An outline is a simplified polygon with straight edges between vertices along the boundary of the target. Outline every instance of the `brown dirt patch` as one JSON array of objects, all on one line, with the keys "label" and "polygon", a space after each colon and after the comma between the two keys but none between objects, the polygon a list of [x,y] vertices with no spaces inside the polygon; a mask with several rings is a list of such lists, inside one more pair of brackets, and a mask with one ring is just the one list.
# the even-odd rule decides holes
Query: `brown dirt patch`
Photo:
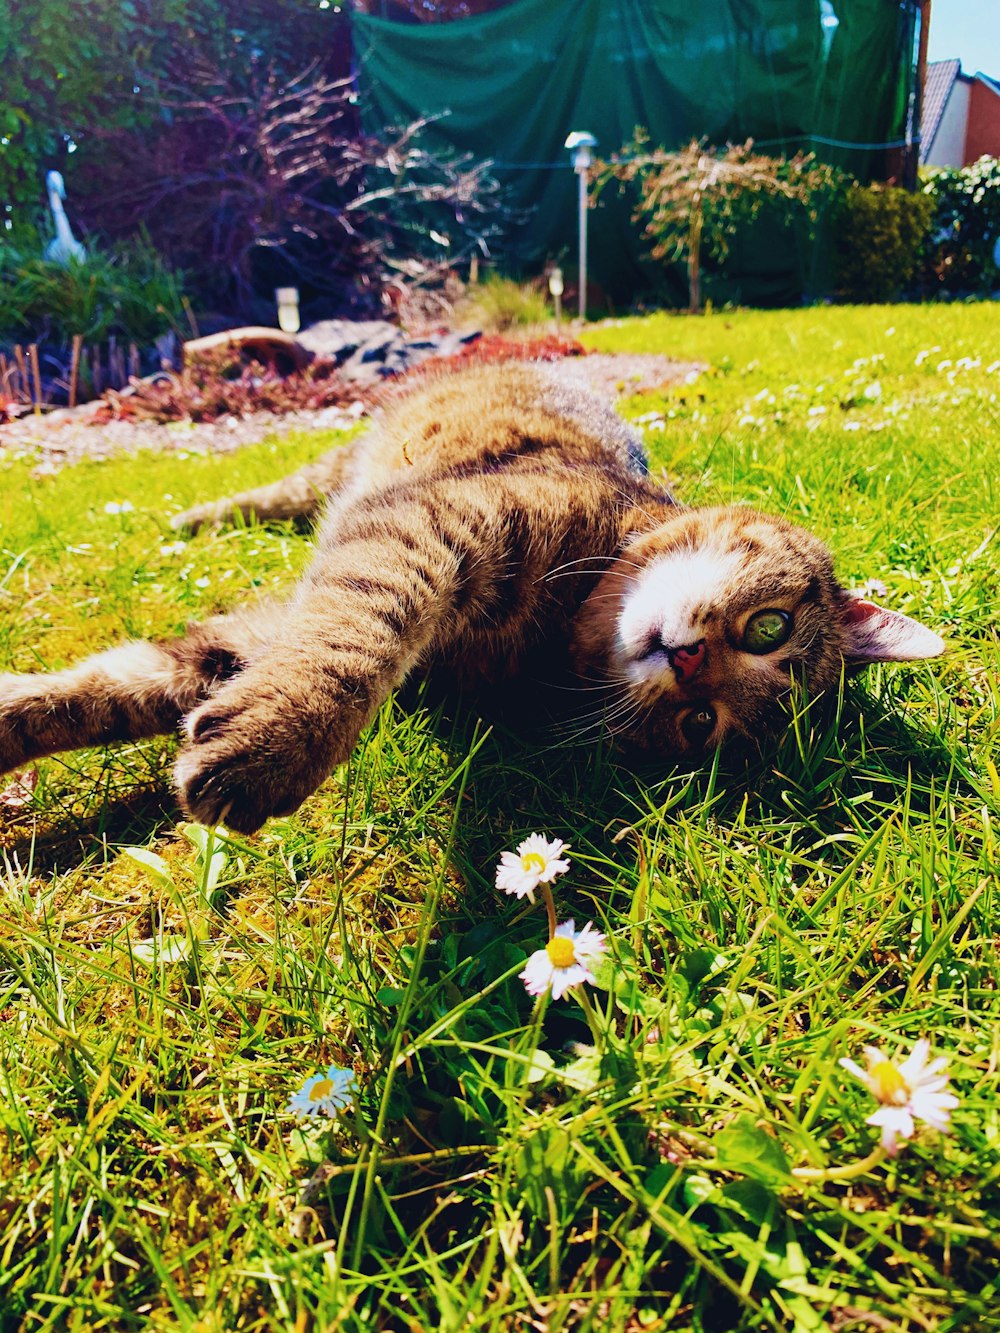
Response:
[{"label": "brown dirt patch", "polygon": [[[179,421],[167,423],[119,421],[94,424],[95,403],[71,409],[60,409],[39,415],[29,414],[0,427],[0,458],[36,460],[35,474],[45,476],[83,460],[103,459],[144,450],[224,453],[291,431],[343,429],[355,424],[364,413],[360,404],[280,414],[260,412],[241,417],[231,416],[210,422]],[[701,367],[657,354],[616,354],[594,353],[580,357],[568,357],[548,365],[569,383],[587,388],[611,400],[660,389],[698,375]]]}]

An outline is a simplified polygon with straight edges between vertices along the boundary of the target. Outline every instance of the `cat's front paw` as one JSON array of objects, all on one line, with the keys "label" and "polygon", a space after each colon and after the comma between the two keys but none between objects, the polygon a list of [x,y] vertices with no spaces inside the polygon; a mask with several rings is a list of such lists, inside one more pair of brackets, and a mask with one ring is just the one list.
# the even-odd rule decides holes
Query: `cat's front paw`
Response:
[{"label": "cat's front paw", "polygon": [[182,805],[191,818],[209,827],[222,823],[232,830],[249,835],[261,827],[269,817],[291,814],[318,787],[333,766],[325,760],[324,736],[317,731],[314,720],[283,692],[267,690],[262,693],[229,686],[190,714],[184,724],[188,740],[175,765],[175,778]]}]

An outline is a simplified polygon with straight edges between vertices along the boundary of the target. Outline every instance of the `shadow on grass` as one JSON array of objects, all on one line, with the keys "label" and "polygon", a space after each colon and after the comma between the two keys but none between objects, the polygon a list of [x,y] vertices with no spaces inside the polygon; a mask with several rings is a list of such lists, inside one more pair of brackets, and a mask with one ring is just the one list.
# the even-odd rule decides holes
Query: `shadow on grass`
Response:
[{"label": "shadow on grass", "polygon": [[[876,697],[859,682],[851,682],[839,697],[817,701],[799,714],[783,733],[757,746],[729,747],[697,767],[657,764],[654,759],[623,755],[600,736],[576,745],[552,744],[551,732],[535,718],[517,726],[508,712],[486,716],[492,732],[477,757],[467,796],[470,806],[458,825],[458,852],[474,878],[489,882],[500,851],[535,830],[571,842],[577,851],[607,861],[609,843],[626,842],[630,830],[653,828],[676,817],[701,822],[710,816],[717,827],[752,821],[810,844],[848,830],[874,829],[905,805],[911,813],[925,814],[948,797],[985,797],[962,755],[930,733],[909,723],[891,696]],[[469,718],[482,718],[482,711],[444,707],[438,713],[437,734],[455,764],[467,753],[472,732]]]},{"label": "shadow on grass", "polygon": [[158,744],[142,748],[142,763],[135,762],[135,748],[88,752],[49,759],[41,766],[39,782],[30,804],[16,811],[5,811],[0,827],[0,850],[12,863],[37,875],[51,875],[112,858],[118,846],[130,844],[145,845],[166,827],[173,827],[182,817],[169,779],[173,746]]},{"label": "shadow on grass", "polygon": [[[858,827],[859,800],[884,818],[905,799],[910,810],[924,812],[947,795],[984,795],[962,760],[936,737],[909,724],[890,698],[874,698],[856,681],[841,696],[805,710],[783,735],[758,748],[729,748],[698,767],[664,766],[649,758],[624,755],[596,732],[576,744],[553,740],[559,715],[536,697],[529,708],[516,694],[496,695],[489,708],[421,685],[403,692],[403,707],[429,709],[428,730],[455,767],[465,761],[477,731],[489,733],[476,757],[463,808],[458,814],[456,851],[474,891],[468,905],[475,915],[492,895],[492,873],[500,852],[531,830],[546,832],[606,860],[609,842],[625,841],[629,831],[678,817],[711,818],[722,827],[737,819],[779,824],[809,840]],[[105,858],[122,844],[145,844],[183,818],[170,782],[175,743],[160,741],[106,752],[96,751],[46,761],[34,800],[22,810],[5,812],[0,848],[19,864],[46,875]]]}]

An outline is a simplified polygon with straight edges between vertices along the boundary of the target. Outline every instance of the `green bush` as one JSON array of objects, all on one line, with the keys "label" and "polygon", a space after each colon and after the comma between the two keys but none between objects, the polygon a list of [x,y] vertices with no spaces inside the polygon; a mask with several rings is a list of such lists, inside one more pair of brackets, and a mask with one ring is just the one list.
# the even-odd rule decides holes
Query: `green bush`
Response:
[{"label": "green bush", "polygon": [[913,193],[901,188],[873,184],[869,186],[854,185],[843,191],[836,212],[835,250],[836,254],[835,280],[838,294],[853,302],[877,302],[895,299],[912,283],[919,270],[934,211],[934,202],[925,193]]},{"label": "green bush", "polygon": [[989,293],[1000,281],[1000,272],[994,257],[994,249],[1000,236],[1000,160],[984,156],[971,165],[960,168],[932,168],[925,171],[923,189],[934,210],[931,238],[927,255],[927,276],[931,285],[950,292],[971,293]]},{"label": "green bush", "polygon": [[536,288],[491,273],[480,285],[469,288],[458,312],[460,321],[473,324],[487,332],[505,332],[517,327],[528,327],[549,323],[554,316],[545,295]]},{"label": "green bush", "polygon": [[169,329],[179,327],[185,317],[182,279],[166,267],[145,236],[107,251],[91,248],[84,260],[63,265],[36,254],[30,257],[9,247],[0,247],[0,336],[10,341],[44,341],[66,344],[78,333],[87,341],[100,342],[112,335],[146,345]]}]

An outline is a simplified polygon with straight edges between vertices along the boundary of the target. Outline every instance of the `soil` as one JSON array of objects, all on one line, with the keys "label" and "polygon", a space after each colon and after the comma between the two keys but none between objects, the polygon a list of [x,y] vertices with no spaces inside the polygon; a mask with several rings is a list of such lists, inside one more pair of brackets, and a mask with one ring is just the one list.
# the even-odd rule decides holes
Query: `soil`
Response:
[{"label": "soil", "polygon": [[[103,459],[144,449],[224,453],[291,431],[342,429],[355,424],[364,411],[361,404],[276,415],[262,412],[239,418],[232,416],[205,423],[185,421],[166,423],[115,421],[98,425],[92,420],[96,404],[90,403],[71,409],[59,409],[38,415],[30,413],[0,427],[0,459],[37,459],[33,474],[42,477],[83,460]],[[586,387],[611,400],[652,391],[696,377],[702,368],[695,364],[675,361],[659,354],[595,354],[567,358],[549,365],[570,384]]]}]

